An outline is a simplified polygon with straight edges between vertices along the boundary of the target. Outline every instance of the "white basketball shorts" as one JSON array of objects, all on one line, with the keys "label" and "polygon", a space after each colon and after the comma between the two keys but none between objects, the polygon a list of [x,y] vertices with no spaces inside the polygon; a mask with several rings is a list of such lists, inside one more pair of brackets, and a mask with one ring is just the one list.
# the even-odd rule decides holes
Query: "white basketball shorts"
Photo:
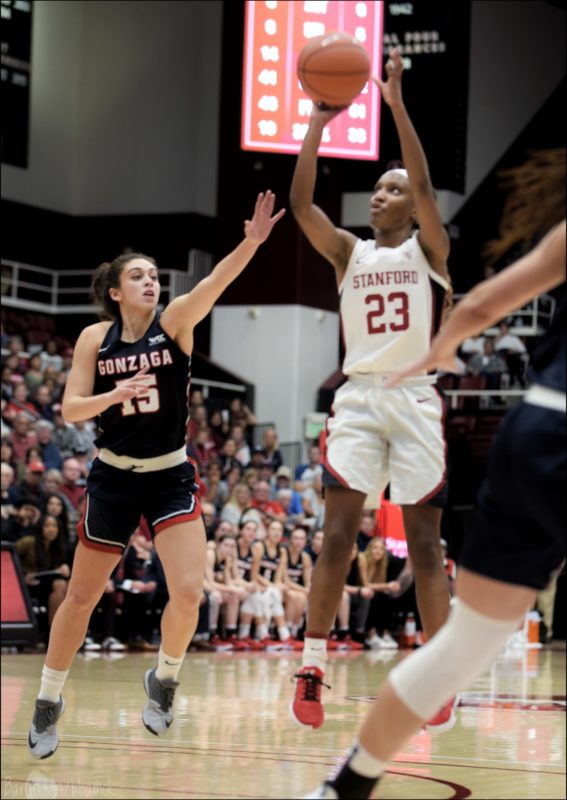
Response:
[{"label": "white basketball shorts", "polygon": [[334,482],[366,494],[365,508],[379,508],[381,494],[390,482],[390,500],[397,505],[417,505],[426,503],[444,488],[446,481],[446,443],[444,433],[445,403],[433,385],[416,385],[387,388],[377,385],[365,385],[349,380],[336,391],[331,415],[328,419],[323,461]]}]

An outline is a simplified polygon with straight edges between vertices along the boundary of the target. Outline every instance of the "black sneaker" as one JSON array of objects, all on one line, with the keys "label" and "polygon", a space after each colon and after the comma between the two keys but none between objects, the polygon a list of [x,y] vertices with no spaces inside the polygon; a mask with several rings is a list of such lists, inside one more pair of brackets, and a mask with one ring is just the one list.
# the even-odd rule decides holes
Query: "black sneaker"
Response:
[{"label": "black sneaker", "polygon": [[36,700],[35,709],[31,727],[28,736],[28,746],[32,757],[39,759],[43,759],[52,755],[58,747],[59,741],[59,737],[56,730],[56,723],[64,711],[65,705],[63,698],[61,696],[59,701],[55,703],[44,700]]}]

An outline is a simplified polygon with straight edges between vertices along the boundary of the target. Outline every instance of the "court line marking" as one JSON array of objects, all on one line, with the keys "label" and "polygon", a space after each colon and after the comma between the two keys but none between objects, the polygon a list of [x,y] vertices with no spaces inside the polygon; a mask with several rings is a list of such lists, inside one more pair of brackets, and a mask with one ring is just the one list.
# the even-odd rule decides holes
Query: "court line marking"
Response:
[{"label": "court line marking", "polygon": [[[217,745],[212,747],[208,745],[195,746],[189,745],[175,747],[179,742],[161,745],[134,740],[119,740],[121,745],[112,746],[102,743],[98,746],[94,746],[92,741],[82,739],[76,741],[71,737],[61,741],[61,745],[73,750],[87,749],[96,750],[120,750],[143,747],[146,752],[173,755],[188,755],[193,750],[196,754],[227,757],[235,755],[244,758],[266,761],[292,761],[297,764],[298,755],[307,755],[301,751],[261,753],[235,749],[228,746]],[[522,765],[532,767],[531,769],[521,769],[517,767],[507,767],[489,766],[490,759],[469,759],[479,762],[478,766],[457,760],[457,757],[441,756],[446,759],[452,759],[458,763],[449,764],[439,761],[427,761],[408,758],[393,759],[391,765],[415,765],[423,768],[440,767],[451,769],[481,769],[497,771],[564,776],[566,771],[557,771],[533,768],[538,766],[551,767],[547,762],[513,762]],[[322,764],[321,754],[310,754],[316,761],[298,759],[304,764]],[[326,765],[332,767],[342,758],[334,751],[334,758]],[[23,746],[25,742],[16,739],[11,745]],[[501,763],[509,765],[509,761],[492,760],[492,763]],[[2,744],[10,745],[10,740],[3,739]],[[103,740],[108,737],[94,737],[90,738]]]}]

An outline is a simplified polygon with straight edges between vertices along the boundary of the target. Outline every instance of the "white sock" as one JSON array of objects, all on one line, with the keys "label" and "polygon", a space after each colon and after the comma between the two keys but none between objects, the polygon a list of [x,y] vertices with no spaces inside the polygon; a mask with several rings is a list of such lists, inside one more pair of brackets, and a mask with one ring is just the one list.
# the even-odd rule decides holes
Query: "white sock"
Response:
[{"label": "white sock", "polygon": [[268,637],[268,629],[267,624],[263,623],[261,624],[256,626],[257,636],[258,640],[262,640]]},{"label": "white sock", "polygon": [[304,640],[304,648],[302,658],[302,667],[308,667],[313,666],[318,668],[323,672],[325,671],[327,658],[327,640],[324,638],[315,638],[306,636]]},{"label": "white sock", "polygon": [[44,665],[42,671],[40,690],[38,699],[55,703],[59,701],[62,689],[70,670],[63,671],[59,671],[51,669]]},{"label": "white sock", "polygon": [[292,637],[296,639],[298,629],[298,625],[288,622],[287,621],[287,626],[289,630]]},{"label": "white sock", "polygon": [[165,654],[161,647],[158,654],[158,665],[156,671],[156,676],[160,681],[167,680],[176,680],[182,664],[183,662],[183,656],[180,658],[172,657]]},{"label": "white sock", "polygon": [[238,633],[238,638],[243,639],[248,638],[250,634],[250,630],[251,626],[250,624],[241,623],[239,626]]},{"label": "white sock", "polygon": [[381,776],[387,767],[386,763],[378,759],[371,754],[362,746],[358,740],[355,740],[349,755],[348,763],[350,768],[359,775],[370,778],[377,778]]},{"label": "white sock", "polygon": [[288,628],[284,625],[277,628],[279,638],[281,642],[287,641],[290,637],[290,633]]}]

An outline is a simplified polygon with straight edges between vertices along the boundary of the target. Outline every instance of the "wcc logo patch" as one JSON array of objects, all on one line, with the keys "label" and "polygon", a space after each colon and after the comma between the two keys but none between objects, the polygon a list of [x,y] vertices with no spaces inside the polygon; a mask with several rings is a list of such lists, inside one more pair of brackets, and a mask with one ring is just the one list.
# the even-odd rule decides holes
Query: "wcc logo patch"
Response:
[{"label": "wcc logo patch", "polygon": [[148,337],[148,342],[149,346],[154,346],[160,344],[165,343],[166,339],[165,335],[163,334],[159,334],[157,335],[152,337]]}]

